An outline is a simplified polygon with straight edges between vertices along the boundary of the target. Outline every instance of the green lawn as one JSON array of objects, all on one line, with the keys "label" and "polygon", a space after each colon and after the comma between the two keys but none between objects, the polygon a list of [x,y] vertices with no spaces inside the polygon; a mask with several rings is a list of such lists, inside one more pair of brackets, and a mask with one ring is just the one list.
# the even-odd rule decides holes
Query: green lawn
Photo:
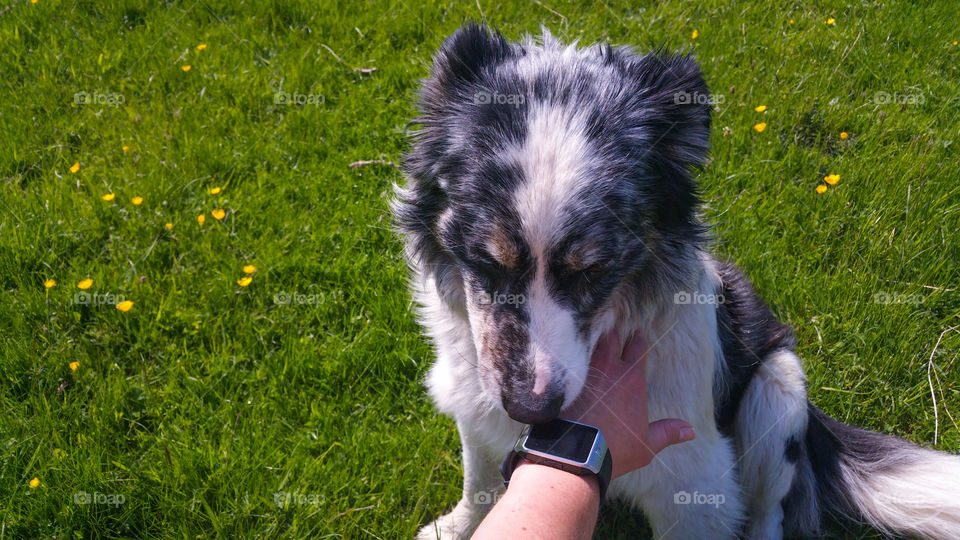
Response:
[{"label": "green lawn", "polygon": [[[960,158],[960,4],[953,2],[792,2],[621,2],[449,3],[304,1],[143,3],[112,0],[70,2],[6,0],[0,14],[0,539],[109,537],[404,537],[452,506],[460,494],[459,442],[453,422],[435,413],[420,384],[432,356],[411,315],[399,242],[391,232],[387,204],[406,142],[416,88],[438,43],[468,18],[485,18],[512,39],[545,25],[562,38],[694,51],[717,98],[711,163],[702,174],[706,219],[716,226],[716,251],[741,265],[782,319],[795,326],[814,402],[837,418],[933,445],[936,426],[930,380],[938,399],[938,448],[960,452],[960,331],[939,334],[960,323]],[[615,507],[597,536],[632,537],[643,530],[634,515]],[[841,176],[825,193],[814,191],[830,173]],[[257,266],[249,285],[241,286],[245,265]],[[115,307],[122,299],[134,302],[126,313]],[[384,161],[351,169],[358,160]]]}]

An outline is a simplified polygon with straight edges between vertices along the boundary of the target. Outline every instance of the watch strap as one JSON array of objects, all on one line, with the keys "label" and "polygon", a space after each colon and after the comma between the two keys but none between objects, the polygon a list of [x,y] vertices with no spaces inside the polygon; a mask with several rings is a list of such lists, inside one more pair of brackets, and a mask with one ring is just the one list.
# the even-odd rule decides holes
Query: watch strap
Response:
[{"label": "watch strap", "polygon": [[[548,466],[583,476],[590,475],[597,476],[601,503],[604,499],[612,476],[612,460],[611,453],[608,449],[604,457],[599,473],[595,474],[587,469],[580,469],[572,470],[563,466],[559,463],[547,460],[538,463]],[[504,486],[508,487],[511,476],[516,467],[523,456],[513,449],[505,458],[500,465],[500,471],[504,481]]]}]

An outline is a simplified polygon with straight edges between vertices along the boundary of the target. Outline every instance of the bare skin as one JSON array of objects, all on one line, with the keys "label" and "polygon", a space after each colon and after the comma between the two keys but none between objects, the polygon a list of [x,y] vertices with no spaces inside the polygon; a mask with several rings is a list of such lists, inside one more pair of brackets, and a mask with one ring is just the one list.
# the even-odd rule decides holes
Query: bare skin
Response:
[{"label": "bare skin", "polygon": [[[632,336],[620,351],[620,338],[615,331],[601,338],[592,356],[589,379],[580,397],[562,416],[600,429],[608,444],[613,463],[613,478],[648,465],[658,453],[669,446],[692,440],[695,436],[693,428],[683,420],[667,419],[649,422],[646,400],[645,369],[647,344],[638,336]],[[472,538],[481,540],[517,537],[532,538],[591,538],[599,511],[600,497],[598,480],[592,476],[579,476],[542,465],[521,461],[512,475],[508,490],[479,526]]]}]

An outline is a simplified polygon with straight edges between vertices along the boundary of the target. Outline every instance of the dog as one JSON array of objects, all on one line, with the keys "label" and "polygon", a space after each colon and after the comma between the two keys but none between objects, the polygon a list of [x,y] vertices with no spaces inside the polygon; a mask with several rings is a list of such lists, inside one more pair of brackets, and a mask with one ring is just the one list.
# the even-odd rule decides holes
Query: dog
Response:
[{"label": "dog", "polygon": [[514,43],[484,26],[469,22],[444,41],[422,86],[412,145],[403,163],[405,185],[396,185],[391,206],[411,271],[410,285],[421,323],[437,352],[425,384],[439,410],[455,418],[462,442],[463,497],[452,511],[420,530],[419,538],[468,538],[504,487],[498,465],[514,444],[524,424],[544,422],[561,415],[582,392],[592,352],[600,337],[616,328],[622,337],[638,331],[649,345],[646,375],[650,418],[682,418],[695,427],[697,439],[665,449],[650,465],[613,480],[606,496],[643,511],[657,538],[769,538],[817,536],[826,518],[859,520],[886,534],[942,539],[960,537],[960,458],[835,421],[810,402],[791,329],[777,320],[741,271],[707,253],[708,229],[699,216],[695,171],[706,163],[710,125],[709,91],[694,58],[657,51],[643,56],[621,47],[564,45],[544,30],[543,36]]}]

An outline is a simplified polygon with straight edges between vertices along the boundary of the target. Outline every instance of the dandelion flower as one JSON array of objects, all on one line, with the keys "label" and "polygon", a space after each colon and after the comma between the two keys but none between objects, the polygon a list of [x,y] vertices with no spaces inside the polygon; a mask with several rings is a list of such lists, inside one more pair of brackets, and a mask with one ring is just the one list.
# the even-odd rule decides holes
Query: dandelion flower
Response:
[{"label": "dandelion flower", "polygon": [[816,186],[816,193],[821,194],[825,193],[828,189],[826,185],[820,185]]},{"label": "dandelion flower", "polygon": [[38,0],[30,0],[30,3],[33,4],[37,4],[38,2]]},{"label": "dandelion flower", "polygon": [[824,177],[824,181],[828,184],[830,185],[834,185],[839,181],[840,177],[840,175],[836,174],[831,174]]},{"label": "dandelion flower", "polygon": [[90,278],[86,278],[77,283],[77,287],[82,290],[84,290],[89,289],[92,285],[94,280]]},{"label": "dandelion flower", "polygon": [[825,24],[830,25],[834,25],[835,23],[835,19],[833,18],[828,18],[825,22]]},{"label": "dandelion flower", "polygon": [[694,29],[691,35],[691,39],[695,39],[698,37],[699,33],[697,29]]},{"label": "dandelion flower", "polygon": [[73,371],[77,371],[80,365],[79,361],[74,361],[69,363],[69,368]]},{"label": "dandelion flower", "polygon": [[143,201],[143,197],[139,196],[135,196],[137,197],[133,197],[131,201],[133,205],[137,206],[141,205]]},{"label": "dandelion flower", "polygon": [[205,50],[207,48],[207,44],[203,43],[196,46],[196,50],[201,51]]},{"label": "dandelion flower", "polygon": [[759,123],[753,126],[755,130],[759,133],[761,133],[766,129],[767,125],[766,123]]},{"label": "dandelion flower", "polygon": [[116,309],[122,312],[128,312],[133,306],[133,302],[129,300],[126,300],[121,302],[116,305]]},{"label": "dandelion flower", "polygon": [[794,19],[791,19],[787,22],[789,22],[789,24],[793,25],[795,23]]},{"label": "dandelion flower", "polygon": [[206,219],[204,214],[200,214],[197,218],[197,221],[200,226],[204,225]]},{"label": "dandelion flower", "polygon": [[247,287],[252,281],[252,277],[248,276],[245,276],[237,281],[237,284],[242,287]]},{"label": "dandelion flower", "polygon": [[37,488],[40,484],[40,480],[36,477],[35,477],[29,481],[29,484],[30,488]]},{"label": "dandelion flower", "polygon": [[952,43],[953,46],[957,46],[958,45],[958,41],[956,40],[955,39]]},{"label": "dandelion flower", "polygon": [[109,201],[107,202],[114,200],[115,196],[115,193],[111,192],[111,193],[106,194],[101,197],[104,201]]},{"label": "dandelion flower", "polygon": [[167,230],[172,230],[173,226],[174,225],[170,222],[166,222],[164,226]]},{"label": "dandelion flower", "polygon": [[76,173],[80,170],[80,164],[77,160],[69,169],[71,173]]},{"label": "dandelion flower", "polygon": [[44,286],[46,289],[50,289],[56,285],[56,281],[52,279],[49,279],[44,282]]},{"label": "dandelion flower", "polygon": [[225,211],[222,209],[216,209],[211,211],[211,215],[216,219],[218,220],[222,220],[225,216]]},{"label": "dandelion flower", "polygon": [[846,140],[848,137],[848,133],[846,132],[841,132],[840,135],[840,139],[842,140]]},{"label": "dandelion flower", "polygon": [[123,153],[124,152],[128,152],[130,148],[126,145],[125,144],[122,148]]},{"label": "dandelion flower", "polygon": [[248,274],[252,274],[256,272],[257,268],[253,265],[244,265],[242,269],[244,273]]},{"label": "dandelion flower", "polygon": [[221,187],[217,186],[210,189],[209,192],[212,195],[216,195],[220,193],[221,191]]},{"label": "dandelion flower", "polygon": [[192,67],[191,65],[183,65],[182,68],[183,71],[186,72],[190,71]]},{"label": "dandelion flower", "polygon": [[760,105],[754,108],[755,112],[761,113],[765,111],[767,107],[765,106],[767,105]]}]

